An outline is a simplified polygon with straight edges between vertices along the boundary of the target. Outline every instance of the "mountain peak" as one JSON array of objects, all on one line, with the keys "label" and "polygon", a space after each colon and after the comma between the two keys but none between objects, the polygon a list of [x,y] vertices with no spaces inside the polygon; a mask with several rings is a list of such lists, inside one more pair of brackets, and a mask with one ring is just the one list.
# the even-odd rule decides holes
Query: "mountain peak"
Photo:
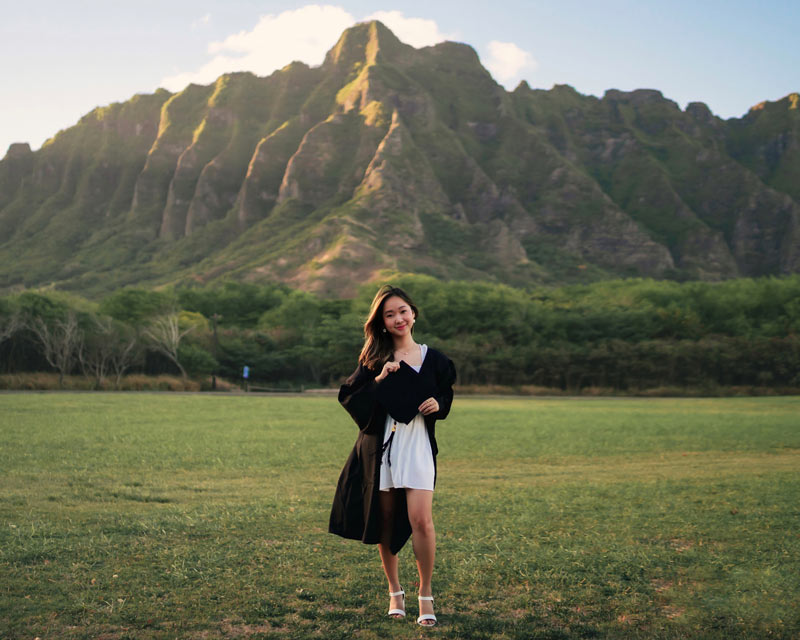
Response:
[{"label": "mountain peak", "polygon": [[751,114],[761,111],[783,111],[787,110],[791,111],[800,109],[800,94],[793,92],[776,101],[763,101],[751,107],[748,113]]},{"label": "mountain peak", "polygon": [[326,55],[323,67],[338,66],[348,67],[356,63],[366,61],[367,64],[373,64],[381,59],[392,59],[398,54],[414,49],[403,43],[384,24],[377,20],[359,23],[344,31],[336,44]]},{"label": "mountain peak", "polygon": [[676,110],[680,111],[679,105],[675,102],[669,99],[665,98],[661,91],[653,89],[637,89],[630,91],[622,91],[615,89],[609,89],[604,93],[603,100],[611,102],[615,102],[628,103],[635,107],[644,107],[648,105],[666,105]]},{"label": "mountain peak", "polygon": [[10,158],[21,157],[27,156],[33,154],[30,145],[26,141],[21,143],[12,143],[9,147],[7,151],[6,157]]}]

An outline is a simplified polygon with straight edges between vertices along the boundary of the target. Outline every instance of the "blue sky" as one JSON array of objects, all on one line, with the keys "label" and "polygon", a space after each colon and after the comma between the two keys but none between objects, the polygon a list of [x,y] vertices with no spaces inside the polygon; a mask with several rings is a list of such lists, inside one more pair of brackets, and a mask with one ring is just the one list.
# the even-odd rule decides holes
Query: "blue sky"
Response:
[{"label": "blue sky", "polygon": [[800,89],[800,54],[797,47],[800,30],[800,3],[795,0],[754,2],[707,0],[608,0],[604,2],[567,0],[500,0],[485,3],[445,0],[390,2],[350,0],[323,3],[240,0],[139,0],[135,2],[101,0],[39,0],[25,3],[4,3],[0,28],[0,54],[3,88],[0,104],[0,155],[13,142],[28,142],[35,148],[97,106],[126,100],[136,93],[150,93],[161,85],[177,92],[187,81],[211,82],[219,73],[247,68],[263,76],[294,58],[316,65],[347,24],[377,16],[404,40],[419,47],[445,38],[471,44],[498,81],[511,90],[523,78],[533,87],[549,89],[555,84],[570,84],[582,93],[602,96],[606,89],[655,88],[684,108],[691,101],[704,101],[720,118],[739,117],[761,100],[776,100]]}]

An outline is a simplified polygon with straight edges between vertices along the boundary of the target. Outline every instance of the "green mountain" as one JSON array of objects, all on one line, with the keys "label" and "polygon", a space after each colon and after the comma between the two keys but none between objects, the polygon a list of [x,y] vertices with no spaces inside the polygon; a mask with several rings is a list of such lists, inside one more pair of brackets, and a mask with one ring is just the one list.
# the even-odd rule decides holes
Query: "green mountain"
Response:
[{"label": "green mountain", "polygon": [[622,275],[712,279],[800,272],[800,112],[797,94],[755,107],[741,119],[720,120],[699,102],[683,110],[655,90],[607,91],[602,99],[581,95],[568,86],[533,91],[524,83],[509,93],[494,81],[470,46],[449,42],[417,50],[402,43],[379,21],[346,30],[319,68],[295,62],[265,78],[246,73],[225,74],[210,86],[191,85],[176,95],[164,90],[94,110],[33,153],[26,144],[13,144],[0,164],[0,288],[51,284],[92,295],[127,284],[151,285],[230,278],[246,281],[273,279],[329,295],[344,295],[385,269],[426,273],[443,278],[488,279],[513,283],[587,281]]}]

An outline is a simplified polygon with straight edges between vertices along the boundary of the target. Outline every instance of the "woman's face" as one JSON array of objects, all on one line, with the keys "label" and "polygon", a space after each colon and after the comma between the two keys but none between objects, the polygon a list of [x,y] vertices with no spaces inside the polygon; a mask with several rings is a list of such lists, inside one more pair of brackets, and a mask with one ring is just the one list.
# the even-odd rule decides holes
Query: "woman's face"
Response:
[{"label": "woman's face", "polygon": [[413,325],[414,319],[413,311],[408,303],[398,296],[391,296],[384,302],[383,309],[383,317],[384,325],[387,331],[394,336],[402,337],[409,333]]}]

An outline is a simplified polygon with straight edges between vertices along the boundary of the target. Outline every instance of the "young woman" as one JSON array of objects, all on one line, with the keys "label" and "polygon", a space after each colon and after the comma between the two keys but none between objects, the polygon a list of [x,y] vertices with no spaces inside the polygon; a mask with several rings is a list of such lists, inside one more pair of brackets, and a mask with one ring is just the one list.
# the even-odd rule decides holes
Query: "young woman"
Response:
[{"label": "young woman", "polygon": [[[429,627],[435,624],[431,583],[435,556],[435,533],[432,517],[432,502],[436,473],[436,454],[435,423],[448,415],[452,401],[455,370],[453,363],[439,351],[415,342],[412,331],[419,311],[407,294],[401,289],[385,285],[376,294],[364,327],[365,340],[356,370],[340,389],[339,400],[359,427],[358,437],[339,479],[331,513],[329,532],[378,546],[390,593],[390,617],[405,617],[405,594],[399,583],[397,554],[411,535],[420,580],[418,624]],[[395,419],[386,406],[399,415],[404,411],[415,415],[405,423]],[[403,407],[411,401],[411,411]]]}]

